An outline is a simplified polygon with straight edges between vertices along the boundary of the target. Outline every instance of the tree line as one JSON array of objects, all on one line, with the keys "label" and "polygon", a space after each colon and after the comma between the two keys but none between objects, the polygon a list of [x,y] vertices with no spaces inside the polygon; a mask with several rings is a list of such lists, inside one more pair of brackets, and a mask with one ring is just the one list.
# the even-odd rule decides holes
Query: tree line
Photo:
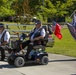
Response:
[{"label": "tree line", "polygon": [[0,0],[0,17],[15,16],[24,16],[26,19],[26,17],[31,18],[35,16],[36,17],[39,19],[41,19],[43,21],[48,21],[57,20],[57,21],[62,19],[62,20],[66,18],[71,15],[76,8],[76,0]]}]

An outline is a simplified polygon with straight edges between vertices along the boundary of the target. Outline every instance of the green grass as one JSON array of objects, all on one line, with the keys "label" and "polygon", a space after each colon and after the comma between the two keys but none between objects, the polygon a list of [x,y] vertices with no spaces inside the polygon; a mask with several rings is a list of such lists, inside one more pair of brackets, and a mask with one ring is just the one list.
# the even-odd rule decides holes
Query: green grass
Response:
[{"label": "green grass", "polygon": [[[66,55],[76,57],[76,42],[71,35],[68,29],[67,28],[63,29],[62,28],[62,32],[61,30],[63,37],[60,41],[56,36],[55,38],[55,42],[53,47],[52,48],[50,47],[46,47],[46,51],[52,53]],[[18,31],[18,27],[16,26],[10,26],[9,25],[10,29],[15,29],[16,30],[17,29]],[[27,26],[26,30],[27,29],[28,30],[33,29],[33,26]],[[20,29],[23,29],[22,25],[21,27],[20,25]],[[6,23],[5,22],[5,24],[6,24]]]},{"label": "green grass", "polygon": [[71,35],[68,29],[62,29],[62,33],[63,37],[61,40],[57,39],[57,37],[55,37],[55,42],[54,47],[50,48],[51,47],[47,47],[46,50],[48,52],[59,54],[71,56],[76,57],[76,42]]}]

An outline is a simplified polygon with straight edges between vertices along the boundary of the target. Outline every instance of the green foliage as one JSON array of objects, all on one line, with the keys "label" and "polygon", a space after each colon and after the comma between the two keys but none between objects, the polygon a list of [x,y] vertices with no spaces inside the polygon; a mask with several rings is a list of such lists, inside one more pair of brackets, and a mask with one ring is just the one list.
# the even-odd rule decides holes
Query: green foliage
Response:
[{"label": "green foliage", "polygon": [[[53,18],[54,16],[55,13],[56,15],[57,9],[56,11],[54,4],[53,6],[52,2],[49,1],[51,0],[45,0],[45,5],[40,7],[42,8],[41,9],[44,11],[41,13],[45,13],[43,15],[47,17],[49,17]],[[51,17],[51,15],[52,15],[52,16]]]},{"label": "green foliage", "polygon": [[37,16],[37,18],[43,20],[41,21],[46,21],[47,18],[50,17],[52,21],[55,17],[57,19],[61,17],[63,18],[64,17],[70,16],[72,12],[76,9],[76,0],[0,0],[0,16],[5,16],[9,15],[10,16],[15,14],[17,16],[26,16],[28,14],[32,16],[33,18],[33,16]]},{"label": "green foliage", "polygon": [[30,5],[30,9],[33,15],[37,14],[38,12],[42,11],[40,7],[41,7],[42,3],[42,0],[30,0],[29,5]]},{"label": "green foliage", "polygon": [[37,18],[41,20],[43,20],[42,14],[41,13],[37,13]]},{"label": "green foliage", "polygon": [[68,0],[65,2],[60,1],[58,0],[59,1],[55,0],[56,1],[45,0],[45,4],[46,5],[42,6],[43,11],[48,15],[44,15],[48,17],[49,16],[52,18],[65,17],[65,15],[69,14],[68,13],[67,9],[68,9],[69,6],[70,8],[72,4],[73,6],[73,1],[71,0],[72,1]]},{"label": "green foliage", "polygon": [[7,16],[10,15],[8,16],[13,15],[15,14],[15,12],[12,8],[11,10],[11,6],[14,1],[15,0],[9,1],[11,0],[0,0],[0,14],[1,18],[3,16]]},{"label": "green foliage", "polygon": [[73,22],[72,21],[72,18],[70,17],[66,17],[65,21],[69,23]]}]

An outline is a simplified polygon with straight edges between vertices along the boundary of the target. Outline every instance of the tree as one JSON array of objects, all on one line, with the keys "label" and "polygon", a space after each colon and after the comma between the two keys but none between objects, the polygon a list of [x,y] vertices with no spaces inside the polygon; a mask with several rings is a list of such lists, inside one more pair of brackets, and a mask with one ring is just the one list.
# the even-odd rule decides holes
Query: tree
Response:
[{"label": "tree", "polygon": [[15,1],[12,6],[12,7],[15,11],[18,16],[25,16],[25,14],[30,14],[31,12],[30,11],[29,0],[15,0]]},{"label": "tree", "polygon": [[42,20],[46,20],[49,16],[50,17],[52,21],[54,18],[58,20],[61,16],[62,18],[66,16],[71,15],[71,13],[75,10],[76,6],[76,0],[11,0],[13,1],[9,0],[0,0],[0,16],[2,16],[13,15],[13,14],[17,16],[24,16],[30,18],[28,17],[38,16],[36,17]]},{"label": "tree", "polygon": [[14,0],[16,1],[12,4],[12,8],[15,10],[17,18],[15,19],[17,19],[21,22],[19,23],[23,23],[27,22],[27,24],[30,20],[32,11],[31,13],[30,9],[29,0]]},{"label": "tree", "polygon": [[60,18],[63,18],[69,15],[75,10],[76,6],[75,7],[76,3],[76,0],[44,0],[44,5],[41,6],[42,11],[42,15],[43,13],[44,17],[48,17],[46,18],[50,17],[52,21],[54,18],[57,20]]},{"label": "tree", "polygon": [[0,17],[7,16],[9,15],[10,16],[16,13],[15,12],[12,8],[11,10],[11,6],[14,1],[15,0],[10,1],[12,0],[0,0]]}]

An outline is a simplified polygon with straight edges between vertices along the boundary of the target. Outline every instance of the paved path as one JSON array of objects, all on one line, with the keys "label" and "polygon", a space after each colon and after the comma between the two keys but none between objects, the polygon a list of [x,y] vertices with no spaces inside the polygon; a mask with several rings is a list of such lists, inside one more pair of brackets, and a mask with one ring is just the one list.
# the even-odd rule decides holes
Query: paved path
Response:
[{"label": "paved path", "polygon": [[44,65],[30,64],[25,64],[25,66],[20,68],[18,68],[14,66],[8,65],[8,63],[4,61],[5,62],[1,62],[0,60],[0,75],[76,75],[76,58],[66,56],[54,54],[49,54],[49,61],[48,65]]}]

